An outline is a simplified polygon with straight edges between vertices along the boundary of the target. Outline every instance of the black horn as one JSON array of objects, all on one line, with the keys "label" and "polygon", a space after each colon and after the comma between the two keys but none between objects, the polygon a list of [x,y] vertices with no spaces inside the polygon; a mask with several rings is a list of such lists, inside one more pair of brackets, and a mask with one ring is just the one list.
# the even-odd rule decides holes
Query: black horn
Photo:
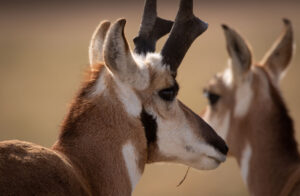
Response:
[{"label": "black horn", "polygon": [[161,38],[163,36],[170,32],[173,24],[173,22],[158,17],[157,14],[157,4],[156,0],[146,0],[144,10],[143,16],[140,28],[138,35],[134,40],[135,48],[135,52],[138,54],[144,54],[144,55],[148,52],[154,52],[157,40]]},{"label": "black horn", "polygon": [[204,32],[207,30],[208,24],[204,22],[198,18],[194,16],[193,11],[193,0],[181,0],[179,10],[176,17],[174,25],[172,29],[169,37],[163,48],[161,53],[163,57],[164,64],[169,65],[172,70],[175,74],[184,57],[186,53],[195,39]]}]

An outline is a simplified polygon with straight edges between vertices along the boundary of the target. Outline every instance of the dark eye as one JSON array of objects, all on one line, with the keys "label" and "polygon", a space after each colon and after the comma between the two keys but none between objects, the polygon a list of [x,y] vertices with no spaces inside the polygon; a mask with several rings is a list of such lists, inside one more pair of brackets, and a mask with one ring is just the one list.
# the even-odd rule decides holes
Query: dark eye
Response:
[{"label": "dark eye", "polygon": [[177,82],[175,85],[169,88],[163,89],[158,92],[159,95],[163,100],[168,101],[173,101],[177,95],[178,91],[179,88]]},{"label": "dark eye", "polygon": [[170,89],[164,89],[160,91],[159,92],[159,96],[166,101],[173,101],[176,96],[176,94],[174,90]]},{"label": "dark eye", "polygon": [[209,104],[213,106],[214,105],[219,101],[220,97],[220,95],[216,94],[206,90],[204,90],[204,96],[207,97],[208,101],[209,99]]}]

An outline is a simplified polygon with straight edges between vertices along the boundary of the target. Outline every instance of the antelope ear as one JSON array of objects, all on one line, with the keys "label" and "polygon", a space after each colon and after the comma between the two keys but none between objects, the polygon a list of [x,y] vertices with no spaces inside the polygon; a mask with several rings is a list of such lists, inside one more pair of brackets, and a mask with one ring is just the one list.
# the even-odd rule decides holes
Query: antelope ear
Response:
[{"label": "antelope ear", "polygon": [[112,72],[114,76],[116,76],[123,82],[128,83],[137,89],[141,89],[145,88],[145,80],[148,79],[148,75],[146,75],[142,68],[139,68],[137,64],[133,58],[130,48],[124,34],[124,28],[126,23],[126,19],[119,19],[113,24],[108,32],[104,45],[104,59],[106,67]]},{"label": "antelope ear", "polygon": [[283,19],[284,25],[284,29],[282,33],[267,53],[263,59],[261,64],[267,68],[273,78],[277,81],[279,81],[282,75],[282,74],[288,66],[292,58],[293,54],[294,47],[293,46],[294,42],[293,41],[293,31],[291,23],[288,19]]},{"label": "antelope ear", "polygon": [[98,26],[94,32],[90,43],[89,50],[89,56],[90,66],[92,67],[96,64],[104,61],[103,54],[103,46],[107,32],[110,26],[110,22],[108,21],[102,21],[99,26]]},{"label": "antelope ear", "polygon": [[252,62],[252,53],[250,49],[250,47],[247,43],[237,32],[226,25],[223,24],[222,26],[225,34],[227,50],[231,59],[232,66],[233,72],[236,77],[239,77],[245,73],[250,69]]}]

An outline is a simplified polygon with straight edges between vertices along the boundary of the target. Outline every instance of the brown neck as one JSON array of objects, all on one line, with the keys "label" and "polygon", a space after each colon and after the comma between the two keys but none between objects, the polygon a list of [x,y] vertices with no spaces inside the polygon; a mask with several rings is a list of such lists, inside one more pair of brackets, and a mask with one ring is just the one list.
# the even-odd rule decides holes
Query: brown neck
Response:
[{"label": "brown neck", "polygon": [[[278,195],[284,186],[291,174],[296,170],[300,160],[296,142],[294,136],[294,128],[292,119],[290,117],[283,101],[276,89],[271,87],[271,96],[273,103],[271,107],[266,107],[266,104],[258,105],[252,110],[255,110],[255,114],[266,114],[264,115],[255,115],[244,119],[242,123],[247,130],[244,134],[243,141],[244,145],[239,147],[243,150],[237,154],[239,164],[244,175],[245,180],[251,195]],[[247,168],[248,163],[248,172],[246,172]]]},{"label": "brown neck", "polygon": [[130,157],[135,160],[130,162],[136,162],[138,167],[138,172],[142,173],[146,162],[147,152],[144,130],[140,121],[136,118],[130,117],[120,106],[121,104],[115,95],[115,91],[107,89],[110,92],[105,92],[106,96],[96,97],[97,101],[92,101],[84,98],[84,89],[80,94],[73,105],[63,125],[60,137],[58,141],[52,148],[58,151],[65,155],[70,160],[72,164],[77,170],[83,181],[93,195],[131,195],[133,187],[130,171],[127,168],[122,149],[126,143],[130,142],[135,147],[137,157]]}]

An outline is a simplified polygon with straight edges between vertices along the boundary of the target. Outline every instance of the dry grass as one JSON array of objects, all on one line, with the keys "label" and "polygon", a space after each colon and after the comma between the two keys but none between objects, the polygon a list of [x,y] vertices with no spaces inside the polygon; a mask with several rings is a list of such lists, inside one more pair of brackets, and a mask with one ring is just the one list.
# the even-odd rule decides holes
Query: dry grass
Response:
[{"label": "dry grass", "polygon": [[[127,39],[131,40],[137,32],[140,15],[143,3],[140,1],[132,6],[132,2],[122,5],[118,4],[112,5],[105,4],[67,5],[60,7],[45,4],[40,6],[28,5],[22,7],[2,6],[0,10],[0,22],[1,26],[0,49],[0,140],[11,139],[18,139],[30,141],[47,146],[51,146],[57,138],[60,124],[67,110],[67,106],[79,85],[83,71],[88,63],[87,48],[91,34],[99,22],[104,19],[114,20],[119,17],[125,17],[128,21],[126,28]],[[224,39],[220,24],[224,22],[238,29],[252,44],[257,60],[260,60],[264,53],[270,46],[280,32],[282,27],[281,17],[287,17],[291,19],[295,28],[295,37],[300,38],[299,4],[294,3],[276,4],[227,4],[214,1],[214,3],[208,4],[204,2],[196,4],[196,14],[200,16],[210,24],[209,30],[195,42],[185,59],[179,73],[179,82],[181,86],[179,98],[199,114],[207,102],[202,96],[202,88],[213,74],[225,68],[227,56],[224,45]],[[216,170],[199,172],[192,170],[184,184],[178,188],[175,187],[185,173],[186,166],[158,164],[147,166],[145,173],[136,190],[134,195],[174,195],[199,195],[222,196],[247,195],[246,190],[241,180],[235,160],[230,159]],[[299,128],[300,118],[299,86],[300,80],[300,55],[296,54],[288,73],[282,84],[283,93],[296,123],[296,128]],[[160,3],[160,15],[167,18],[173,18],[177,9],[175,1],[171,5]],[[296,136],[300,141],[300,130]],[[161,41],[158,48],[160,48],[163,41]]]}]

